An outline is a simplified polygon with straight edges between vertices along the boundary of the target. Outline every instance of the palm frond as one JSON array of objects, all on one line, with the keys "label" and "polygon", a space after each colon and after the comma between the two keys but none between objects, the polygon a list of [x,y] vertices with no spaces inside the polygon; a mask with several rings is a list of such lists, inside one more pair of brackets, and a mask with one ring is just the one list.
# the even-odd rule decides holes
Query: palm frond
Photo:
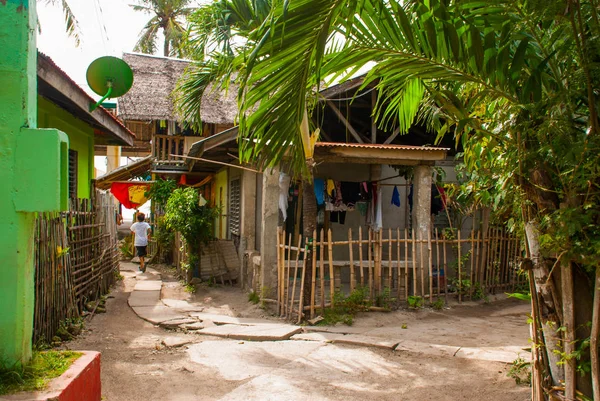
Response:
[{"label": "palm frond", "polygon": [[276,165],[286,157],[293,172],[297,174],[307,175],[300,125],[307,106],[307,94],[319,87],[320,81],[318,72],[323,59],[328,38],[343,8],[353,1],[335,0],[297,0],[292,2],[285,2],[274,10],[272,22],[263,24],[264,33],[246,62],[247,72],[243,79],[245,89],[240,94],[240,155],[242,160],[251,161],[263,167]]}]

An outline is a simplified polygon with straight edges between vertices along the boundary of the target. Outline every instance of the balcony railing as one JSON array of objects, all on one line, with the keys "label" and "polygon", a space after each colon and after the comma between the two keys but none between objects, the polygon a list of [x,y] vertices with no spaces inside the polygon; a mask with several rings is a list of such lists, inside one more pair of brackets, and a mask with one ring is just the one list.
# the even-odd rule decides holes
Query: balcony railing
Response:
[{"label": "balcony railing", "polygon": [[184,159],[175,156],[183,156],[185,149],[185,136],[154,135],[152,145],[152,155],[157,162],[164,164],[179,164],[183,163]]}]

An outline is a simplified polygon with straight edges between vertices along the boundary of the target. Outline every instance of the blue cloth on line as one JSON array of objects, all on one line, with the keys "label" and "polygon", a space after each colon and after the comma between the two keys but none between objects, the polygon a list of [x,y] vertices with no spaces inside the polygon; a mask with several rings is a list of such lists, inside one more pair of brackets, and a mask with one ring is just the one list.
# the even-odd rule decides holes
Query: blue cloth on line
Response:
[{"label": "blue cloth on line", "polygon": [[394,188],[391,203],[396,206],[399,207],[400,207],[401,204],[399,191],[398,190],[396,186],[394,186]]},{"label": "blue cloth on line", "polygon": [[324,203],[324,198],[325,182],[324,180],[319,178],[315,178],[314,181],[314,190],[317,202],[317,205],[323,205]]}]

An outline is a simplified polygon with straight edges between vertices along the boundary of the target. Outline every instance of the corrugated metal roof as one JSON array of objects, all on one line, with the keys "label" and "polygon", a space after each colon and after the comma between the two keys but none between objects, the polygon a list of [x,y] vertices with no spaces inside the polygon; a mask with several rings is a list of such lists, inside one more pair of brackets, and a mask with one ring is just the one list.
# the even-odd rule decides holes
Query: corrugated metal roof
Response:
[{"label": "corrugated metal roof", "polygon": [[95,184],[96,188],[107,190],[111,187],[111,183],[117,181],[125,181],[143,175],[150,171],[153,163],[153,156],[148,156],[127,165],[119,167],[116,169],[96,179]]},{"label": "corrugated metal roof", "polygon": [[315,147],[324,147],[333,148],[337,147],[356,148],[365,148],[387,150],[405,150],[412,151],[410,150],[419,151],[449,151],[449,148],[433,147],[418,146],[404,145],[384,144],[360,143],[343,143],[321,142],[317,142]]}]

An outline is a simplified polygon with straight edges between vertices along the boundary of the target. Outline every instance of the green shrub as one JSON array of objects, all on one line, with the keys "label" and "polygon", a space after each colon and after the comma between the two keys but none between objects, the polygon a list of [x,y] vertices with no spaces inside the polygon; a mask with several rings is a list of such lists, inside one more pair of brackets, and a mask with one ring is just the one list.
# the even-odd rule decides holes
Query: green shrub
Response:
[{"label": "green shrub", "polygon": [[421,308],[423,305],[423,298],[419,296],[409,296],[407,300],[409,308],[416,309]]}]

